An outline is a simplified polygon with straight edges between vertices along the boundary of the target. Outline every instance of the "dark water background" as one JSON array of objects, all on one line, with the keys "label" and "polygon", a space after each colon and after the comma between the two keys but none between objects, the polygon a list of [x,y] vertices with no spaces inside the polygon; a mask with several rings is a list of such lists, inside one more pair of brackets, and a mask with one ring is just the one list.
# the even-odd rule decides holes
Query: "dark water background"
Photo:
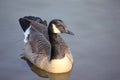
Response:
[{"label": "dark water background", "polygon": [[[20,59],[20,54],[24,53],[23,48],[24,47],[23,38],[24,38],[22,29],[20,27],[18,21],[19,18],[24,16],[27,15],[32,15],[40,17],[47,20],[48,22],[54,18],[58,18],[63,20],[70,30],[74,32],[76,36],[63,35],[64,38],[70,47],[75,60],[74,63],[75,63],[73,69],[69,78],[69,80],[120,80],[120,1],[118,0],[0,0],[0,80],[49,80],[49,78],[44,78],[40,77],[31,71],[29,67],[26,62]],[[60,79],[59,76],[58,79]]]}]

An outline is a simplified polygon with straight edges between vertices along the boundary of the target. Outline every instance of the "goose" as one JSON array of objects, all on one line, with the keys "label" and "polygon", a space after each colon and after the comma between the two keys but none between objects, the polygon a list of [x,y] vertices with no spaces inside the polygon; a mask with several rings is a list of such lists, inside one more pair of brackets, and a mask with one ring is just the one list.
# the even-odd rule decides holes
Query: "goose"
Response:
[{"label": "goose", "polygon": [[61,37],[60,34],[62,33],[71,34],[69,35],[74,35],[74,33],[68,30],[66,26],[62,20],[58,19],[53,19],[49,24],[47,28],[47,23],[44,19],[44,22],[41,18],[32,16],[26,16],[24,17],[19,19],[20,26],[21,26],[25,36],[24,40],[25,46],[24,50],[25,52],[24,57],[39,68],[48,72],[53,73],[63,73],[71,71],[73,64],[73,57],[71,53],[70,49],[65,42]]}]

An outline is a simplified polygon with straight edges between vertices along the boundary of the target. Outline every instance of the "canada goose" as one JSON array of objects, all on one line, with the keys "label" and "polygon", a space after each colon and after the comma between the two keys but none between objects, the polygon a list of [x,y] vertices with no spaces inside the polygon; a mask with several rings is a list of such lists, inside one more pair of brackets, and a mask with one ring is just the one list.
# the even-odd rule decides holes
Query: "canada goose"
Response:
[{"label": "canada goose", "polygon": [[25,44],[25,54],[24,56],[35,65],[40,68],[48,72],[55,73],[62,73],[70,71],[72,68],[73,62],[73,58],[71,54],[70,50],[66,43],[64,41],[59,34],[61,33],[65,33],[69,34],[74,35],[71,31],[69,31],[65,25],[62,20],[56,19],[54,19],[50,22],[48,28],[46,21],[42,21],[40,18],[32,16],[26,16],[24,17],[19,19],[19,22],[24,32],[25,38],[24,40]]}]

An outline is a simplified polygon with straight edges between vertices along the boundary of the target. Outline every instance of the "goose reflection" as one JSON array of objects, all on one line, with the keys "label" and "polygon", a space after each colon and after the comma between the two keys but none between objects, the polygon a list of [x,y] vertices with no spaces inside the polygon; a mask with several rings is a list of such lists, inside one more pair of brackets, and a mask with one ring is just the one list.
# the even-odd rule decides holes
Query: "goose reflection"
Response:
[{"label": "goose reflection", "polygon": [[27,59],[23,59],[25,60],[32,71],[33,72],[36,74],[40,77],[45,78],[49,78],[49,80],[69,80],[69,78],[71,71],[70,71],[66,73],[50,73],[43,70],[37,67],[28,60]]}]

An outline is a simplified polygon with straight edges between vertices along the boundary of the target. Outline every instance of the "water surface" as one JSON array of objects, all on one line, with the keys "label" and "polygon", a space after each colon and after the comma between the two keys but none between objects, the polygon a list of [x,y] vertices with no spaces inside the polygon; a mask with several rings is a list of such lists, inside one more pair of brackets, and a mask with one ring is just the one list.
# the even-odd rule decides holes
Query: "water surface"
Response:
[{"label": "water surface", "polygon": [[[67,80],[69,77],[69,80],[120,80],[120,41],[120,7],[120,1],[118,0],[70,0],[72,1],[64,0],[11,0],[1,0],[0,3],[0,57],[0,79],[3,80],[47,80],[51,79],[52,80],[53,78],[41,77],[32,71],[28,64],[24,60],[20,59],[20,53],[21,55],[24,51],[23,50],[24,46],[23,39],[24,38],[22,29],[20,27],[18,21],[19,18],[27,15],[31,15],[41,17],[42,19],[46,19],[48,22],[53,19],[56,18],[62,19],[68,27],[69,29],[75,33],[75,36],[63,35],[62,34],[63,37],[70,47],[73,55],[74,57],[74,65],[73,69],[70,74],[65,74],[57,75],[56,73],[55,77],[53,77],[57,80],[61,79],[57,76],[65,75],[68,77],[63,79]],[[51,75],[53,74],[48,74]]]}]

